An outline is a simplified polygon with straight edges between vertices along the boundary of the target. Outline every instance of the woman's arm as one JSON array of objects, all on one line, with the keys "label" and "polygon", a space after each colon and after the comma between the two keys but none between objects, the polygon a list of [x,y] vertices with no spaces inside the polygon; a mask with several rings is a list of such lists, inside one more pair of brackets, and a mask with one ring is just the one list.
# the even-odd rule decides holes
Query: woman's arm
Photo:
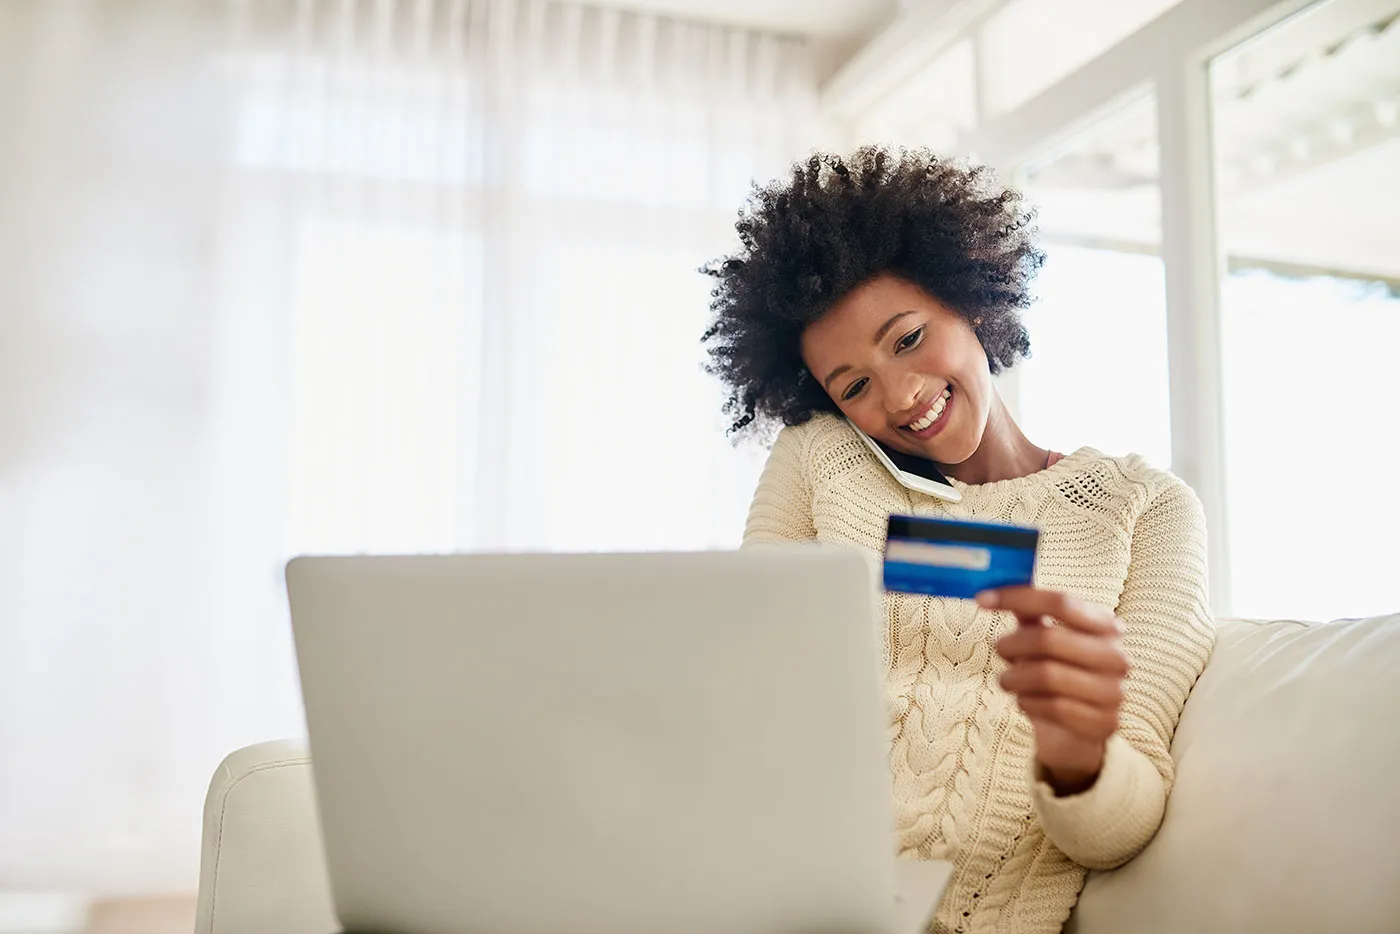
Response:
[{"label": "woman's arm", "polygon": [[1059,796],[1041,774],[1034,776],[1034,799],[1041,821],[1051,841],[1074,861],[1093,869],[1115,868],[1139,853],[1154,836],[1160,824],[1175,772],[1169,746],[1186,699],[1209,658],[1215,636],[1206,586],[1206,537],[1203,510],[1191,489],[1174,477],[1154,498],[1134,528],[1130,569],[1116,611],[1124,626],[1122,643],[1132,665],[1125,681],[1117,731],[1108,739],[1100,771],[1090,787],[1081,793]]},{"label": "woman's arm", "polygon": [[789,426],[780,432],[765,465],[750,509],[743,541],[745,546],[758,543],[772,543],[810,541],[817,538],[812,516],[812,489],[806,463],[803,433],[798,429]]}]

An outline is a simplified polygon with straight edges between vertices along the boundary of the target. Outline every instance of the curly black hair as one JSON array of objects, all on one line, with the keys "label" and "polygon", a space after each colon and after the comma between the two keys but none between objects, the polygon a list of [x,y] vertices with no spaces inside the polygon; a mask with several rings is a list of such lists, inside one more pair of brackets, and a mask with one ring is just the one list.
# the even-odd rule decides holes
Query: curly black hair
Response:
[{"label": "curly black hair", "polygon": [[793,165],[790,177],[753,190],[736,223],[742,249],[700,269],[718,281],[712,293],[713,323],[702,338],[710,359],[706,370],[720,378],[730,394],[724,410],[733,420],[731,434],[753,428],[800,424],[821,411],[837,411],[837,406],[807,370],[800,355],[801,333],[852,289],[879,274],[892,274],[916,285],[963,315],[973,325],[994,374],[1029,354],[1029,339],[1019,312],[1031,304],[1030,282],[1045,260],[1034,241],[1033,214],[1016,191],[997,186],[988,170],[941,159],[928,151],[864,147],[847,158],[821,152]]}]

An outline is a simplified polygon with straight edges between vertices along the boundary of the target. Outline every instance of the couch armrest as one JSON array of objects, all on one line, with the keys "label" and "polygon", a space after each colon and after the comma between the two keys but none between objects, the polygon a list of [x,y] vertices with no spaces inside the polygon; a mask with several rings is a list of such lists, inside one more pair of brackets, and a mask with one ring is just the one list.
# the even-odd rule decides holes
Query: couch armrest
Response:
[{"label": "couch armrest", "polygon": [[240,749],[227,757],[215,772],[205,802],[199,891],[195,934],[332,934],[339,930],[332,907],[323,854],[309,758],[304,741],[273,741]]}]

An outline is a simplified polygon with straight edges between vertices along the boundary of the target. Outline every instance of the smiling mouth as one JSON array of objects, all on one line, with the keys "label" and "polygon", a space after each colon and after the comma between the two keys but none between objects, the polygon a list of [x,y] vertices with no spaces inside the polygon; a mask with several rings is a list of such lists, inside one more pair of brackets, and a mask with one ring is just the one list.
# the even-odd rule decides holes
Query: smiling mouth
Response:
[{"label": "smiling mouth", "polygon": [[942,394],[936,397],[920,416],[906,425],[902,426],[900,430],[916,435],[922,435],[938,424],[943,417],[952,394],[951,386],[944,390]]}]

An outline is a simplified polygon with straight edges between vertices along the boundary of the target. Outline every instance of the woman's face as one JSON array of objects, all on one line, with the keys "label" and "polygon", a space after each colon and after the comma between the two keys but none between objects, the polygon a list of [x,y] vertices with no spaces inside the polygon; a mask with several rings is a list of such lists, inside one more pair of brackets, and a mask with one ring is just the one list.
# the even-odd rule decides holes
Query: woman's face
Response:
[{"label": "woman's face", "polygon": [[878,275],[855,288],[802,334],[801,351],[805,364],[845,415],[866,434],[898,450],[949,465],[962,463],[980,447],[994,396],[987,357],[968,320],[915,285],[890,275]]}]

